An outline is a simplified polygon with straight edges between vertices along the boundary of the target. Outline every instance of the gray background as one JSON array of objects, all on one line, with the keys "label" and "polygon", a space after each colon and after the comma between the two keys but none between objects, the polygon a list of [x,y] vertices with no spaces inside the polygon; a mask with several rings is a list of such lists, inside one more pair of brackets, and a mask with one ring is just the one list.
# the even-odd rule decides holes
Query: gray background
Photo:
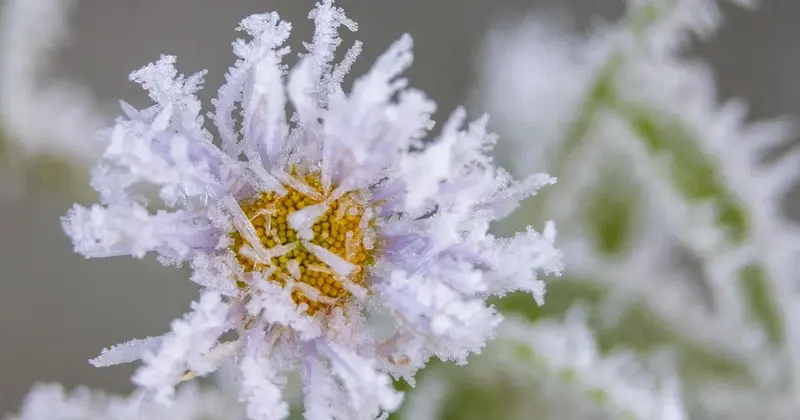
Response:
[{"label": "gray background", "polygon": [[[0,414],[17,408],[27,389],[36,381],[60,381],[68,385],[86,384],[115,391],[127,391],[133,366],[94,369],[85,361],[96,354],[102,347],[137,336],[160,334],[168,328],[168,321],[184,312],[195,293],[184,271],[160,267],[154,260],[135,261],[129,258],[86,260],[73,254],[68,240],[61,234],[58,219],[70,205],[66,201],[31,195],[0,202],[0,321]],[[294,24],[293,51],[297,51],[301,40],[307,39],[312,26],[305,18],[314,1],[307,0],[79,0],[72,16],[73,37],[54,70],[57,75],[71,78],[89,87],[110,116],[116,112],[116,98],[123,98],[140,107],[147,105],[146,96],[126,78],[129,73],[165,53],[177,53],[179,69],[186,73],[208,68],[206,99],[215,92],[233,58],[230,48],[238,21],[247,14],[275,10]],[[621,10],[619,1],[606,0],[534,1],[512,0],[352,0],[339,2],[360,25],[359,33],[347,36],[345,42],[360,38],[366,46],[354,74],[360,74],[371,61],[404,31],[414,35],[416,62],[408,74],[413,84],[437,100],[440,120],[456,105],[467,101],[474,78],[475,52],[487,27],[496,19],[530,10],[536,5],[566,4],[583,22],[594,13],[612,17]],[[800,2],[789,0],[766,0],[756,13],[725,7],[726,23],[713,41],[698,48],[715,64],[722,96],[740,96],[750,101],[753,118],[788,115],[800,118],[800,52],[794,45],[800,34]]]}]

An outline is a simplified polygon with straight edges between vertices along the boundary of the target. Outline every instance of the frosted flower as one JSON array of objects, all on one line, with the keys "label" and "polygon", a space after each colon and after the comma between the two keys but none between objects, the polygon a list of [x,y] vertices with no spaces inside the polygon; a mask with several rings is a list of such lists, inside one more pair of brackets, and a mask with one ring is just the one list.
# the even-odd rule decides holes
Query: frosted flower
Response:
[{"label": "frosted flower", "polygon": [[[63,220],[78,252],[92,258],[127,254],[140,257],[153,250],[165,264],[191,262],[192,280],[204,287],[200,298],[165,336],[132,341],[106,350],[91,362],[99,367],[142,359],[133,382],[168,403],[178,382],[214,371],[222,361],[234,358],[240,366],[240,395],[251,419],[284,419],[289,411],[282,397],[286,372],[301,368],[307,418],[373,418],[397,408],[401,400],[388,376],[411,378],[432,356],[464,363],[469,353],[479,351],[502,319],[485,298],[523,289],[542,301],[545,286],[536,276],[560,271],[560,253],[553,248],[554,228],[549,224],[541,235],[531,228],[511,238],[497,238],[487,233],[489,223],[510,213],[524,198],[556,180],[540,173],[516,183],[487,156],[496,139],[485,131],[485,117],[464,127],[465,111],[456,110],[435,139],[427,139],[435,105],[399,75],[412,63],[410,36],[402,36],[346,94],[340,85],[362,46],[358,42],[334,65],[339,25],[355,31],[356,25],[328,0],[309,13],[316,26],[313,39],[291,71],[282,63],[291,26],[274,13],[247,17],[240,26],[253,40],[233,43],[238,60],[218,94],[213,115],[218,140],[204,127],[196,94],[204,75],[178,76],[172,56],[165,56],[130,76],[148,90],[156,105],[141,112],[123,103],[127,116],[108,132],[108,145],[92,181],[104,205],[75,206]],[[152,213],[136,188],[143,183],[155,184],[166,209]],[[231,117],[234,108],[241,108],[241,122]]]},{"label": "frosted flower", "polygon": [[176,394],[175,403],[168,407],[153,403],[142,390],[127,396],[108,395],[104,392],[82,387],[68,393],[59,384],[40,384],[35,386],[26,397],[19,414],[8,416],[7,420],[141,420],[194,420],[241,419],[244,415],[241,405],[236,401],[235,395],[231,395],[222,387],[223,381],[219,387],[198,387],[196,383],[190,383],[181,387]]},{"label": "frosted flower", "polygon": [[[663,353],[645,359],[628,351],[615,349],[608,353],[602,353],[588,323],[589,311],[580,303],[571,308],[563,320],[545,319],[533,322],[517,317],[508,317],[498,330],[496,338],[479,357],[473,359],[468,368],[455,372],[448,366],[439,366],[425,371],[425,379],[410,397],[399,418],[411,420],[429,420],[445,418],[472,419],[499,418],[511,420],[531,418],[531,410],[536,410],[538,419],[584,419],[603,418],[641,420],[684,420],[688,418],[682,399],[682,388],[676,377],[672,358]],[[465,395],[480,395],[481,399],[464,403]]]},{"label": "frosted flower", "polygon": [[72,0],[7,0],[0,3],[0,126],[2,130],[0,141],[0,163],[4,172],[0,180],[0,190],[13,189],[23,186],[26,169],[36,175],[58,168],[70,169],[70,173],[81,174],[98,157],[92,135],[103,119],[86,89],[70,81],[52,77],[47,70],[52,67],[51,58],[68,37],[67,19]]}]

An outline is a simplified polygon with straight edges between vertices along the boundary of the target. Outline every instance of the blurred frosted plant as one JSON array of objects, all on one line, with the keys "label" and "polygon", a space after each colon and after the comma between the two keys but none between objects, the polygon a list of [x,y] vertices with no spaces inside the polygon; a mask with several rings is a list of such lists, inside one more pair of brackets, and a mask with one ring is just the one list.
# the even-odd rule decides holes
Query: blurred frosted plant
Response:
[{"label": "blurred frosted plant", "polygon": [[67,187],[77,188],[77,192],[86,192],[86,188],[75,185],[76,181],[86,182],[88,167],[97,156],[92,140],[100,119],[88,94],[76,85],[53,79],[47,70],[51,56],[67,37],[66,19],[71,0],[4,0],[0,5],[0,130],[0,169],[4,185],[0,186],[8,190],[28,185],[56,189]]},{"label": "blurred frosted plant", "polygon": [[685,58],[692,34],[702,38],[712,34],[722,18],[716,3],[709,0],[629,0],[626,14],[615,23],[595,27],[587,36],[577,36],[552,20],[532,19],[494,31],[488,40],[482,62],[480,97],[495,116],[499,131],[514,143],[505,152],[515,172],[522,174],[543,168],[558,176],[560,189],[549,191],[517,215],[528,223],[535,217],[572,221],[559,229],[569,275],[551,290],[546,315],[566,309],[569,299],[579,294],[592,300],[605,347],[630,346],[644,351],[663,344],[677,348],[687,404],[694,418],[791,419],[800,416],[800,322],[796,278],[800,231],[782,214],[781,203],[800,171],[800,153],[792,149],[773,160],[764,157],[790,142],[793,128],[785,121],[745,123],[746,105],[737,99],[718,105],[713,76],[705,64]]},{"label": "blurred frosted plant", "polygon": [[580,419],[609,418],[663,420],[686,420],[682,402],[681,391],[668,358],[652,358],[647,369],[635,354],[628,352],[616,352],[606,356],[600,353],[592,332],[586,324],[586,310],[578,306],[573,308],[563,321],[547,320],[535,323],[518,317],[506,319],[494,339],[480,355],[472,358],[468,369],[455,370],[443,364],[426,370],[418,388],[411,395],[399,418],[413,420],[456,418],[461,420],[495,418],[507,420],[530,419],[534,411],[536,419]]},{"label": "blurred frosted plant", "polygon": [[236,385],[228,378],[219,376],[213,385],[200,386],[196,383],[189,383],[180,387],[176,393],[174,404],[168,407],[155,403],[142,391],[138,391],[128,396],[116,396],[82,387],[78,388],[71,392],[66,392],[62,386],[57,384],[37,384],[28,394],[19,413],[15,415],[7,416],[7,420],[233,420],[244,419],[244,410],[231,388]]},{"label": "blurred frosted plant", "polygon": [[[291,26],[274,13],[247,17],[240,26],[253,40],[233,43],[238,60],[218,93],[212,118],[221,138],[215,140],[205,128],[196,96],[204,74],[178,75],[170,55],[130,75],[147,90],[156,105],[141,111],[122,103],[126,116],[107,132],[107,147],[92,176],[103,205],[75,206],[63,220],[77,251],[87,257],[142,256],[154,250],[165,264],[191,263],[193,281],[204,287],[199,298],[165,336],[132,341],[103,351],[92,363],[98,366],[143,360],[132,381],[162,402],[171,401],[176,383],[212,372],[222,361],[234,358],[240,365],[240,395],[250,419],[282,419],[289,413],[283,394],[286,373],[299,367],[303,375],[305,415],[310,419],[372,419],[396,409],[402,400],[389,375],[409,381],[431,356],[464,364],[469,353],[480,351],[502,319],[486,298],[521,289],[541,303],[545,285],[536,276],[560,271],[560,253],[553,248],[555,228],[549,223],[541,235],[531,228],[508,239],[487,234],[489,223],[506,216],[524,199],[555,180],[545,174],[534,174],[517,183],[488,157],[496,138],[485,131],[486,117],[464,126],[465,110],[455,111],[435,139],[427,139],[435,106],[422,92],[409,88],[401,73],[412,63],[410,36],[401,36],[345,94],[341,84],[362,47],[358,42],[334,65],[340,25],[354,31],[357,25],[329,0],[317,5],[308,17],[316,23],[313,39],[291,71],[282,63]],[[166,208],[152,213],[136,188],[143,183],[154,184]],[[231,115],[235,108],[242,110],[240,122]]]}]

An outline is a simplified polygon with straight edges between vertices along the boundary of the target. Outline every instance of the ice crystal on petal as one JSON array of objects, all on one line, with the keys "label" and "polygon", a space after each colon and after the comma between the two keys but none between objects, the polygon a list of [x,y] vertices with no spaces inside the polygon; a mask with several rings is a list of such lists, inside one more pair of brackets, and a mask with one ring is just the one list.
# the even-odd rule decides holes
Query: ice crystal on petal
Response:
[{"label": "ice crystal on petal", "polygon": [[289,411],[288,405],[282,398],[282,388],[275,382],[283,382],[276,379],[277,374],[265,358],[253,357],[246,357],[241,361],[243,399],[247,402],[246,412],[249,418],[262,420],[281,419],[288,417]]},{"label": "ice crystal on petal", "polygon": [[[253,39],[233,43],[237,59],[213,103],[215,130],[205,130],[197,96],[203,72],[185,78],[174,69],[175,57],[166,56],[130,76],[148,90],[156,105],[141,112],[124,103],[125,117],[106,133],[107,148],[92,180],[104,205],[75,206],[64,219],[64,227],[73,240],[76,251],[90,258],[126,254],[141,257],[153,250],[163,262],[191,264],[193,281],[204,288],[201,297],[164,337],[114,347],[93,361],[97,366],[142,359],[133,381],[161,401],[170,401],[177,383],[211,372],[230,357],[239,361],[240,396],[251,419],[281,419],[287,416],[282,390],[289,371],[301,369],[307,419],[374,419],[397,409],[402,397],[392,386],[391,375],[408,379],[433,356],[465,363],[469,354],[480,351],[503,318],[485,300],[517,289],[529,292],[541,300],[545,288],[538,275],[559,272],[561,265],[551,226],[542,235],[532,229],[511,239],[488,235],[489,223],[507,215],[524,199],[555,180],[543,173],[517,183],[488,156],[497,138],[486,131],[486,117],[467,124],[464,109],[455,111],[437,139],[428,140],[435,104],[400,75],[412,63],[412,37],[403,34],[346,93],[341,85],[362,47],[356,42],[336,64],[340,25],[354,32],[358,26],[330,1],[321,1],[309,15],[317,27],[296,67],[282,65],[291,26],[273,13],[247,17],[239,27]],[[151,213],[137,189],[141,183],[155,184],[166,209]],[[370,318],[389,314],[395,321],[395,331],[377,331]],[[234,330],[239,338],[221,342],[223,334]]]},{"label": "ice crystal on petal", "polygon": [[229,328],[227,324],[228,305],[223,303],[219,294],[212,292],[205,292],[199,301],[192,304],[193,311],[180,320],[173,321],[171,333],[166,334],[157,351],[145,352],[142,357],[144,364],[135,374],[133,381],[138,385],[155,391],[157,400],[165,403],[171,401],[174,391],[174,385],[178,383],[187,371],[195,371],[203,374],[214,369],[203,359],[210,354],[212,348],[223,333]]},{"label": "ice crystal on petal", "polygon": [[152,352],[161,346],[163,337],[147,337],[149,338],[131,340],[127,342],[115,345],[110,348],[103,349],[100,355],[89,362],[96,367],[108,366],[140,360],[145,352]]}]

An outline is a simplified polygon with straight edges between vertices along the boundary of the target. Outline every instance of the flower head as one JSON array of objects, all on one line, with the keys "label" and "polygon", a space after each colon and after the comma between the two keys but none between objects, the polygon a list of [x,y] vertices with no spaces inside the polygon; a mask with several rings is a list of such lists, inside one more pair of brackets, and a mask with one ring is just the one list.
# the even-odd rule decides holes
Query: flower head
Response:
[{"label": "flower head", "polygon": [[[240,26],[253,40],[233,43],[238,60],[216,98],[213,119],[218,139],[205,129],[196,95],[203,75],[179,76],[169,55],[130,76],[146,88],[156,105],[141,111],[122,103],[127,116],[108,132],[108,146],[92,180],[104,203],[87,208],[76,205],[63,220],[77,251],[90,258],[127,254],[140,257],[154,250],[164,263],[191,263],[193,281],[203,286],[202,296],[165,336],[132,341],[106,350],[92,363],[101,366],[142,359],[133,382],[169,402],[177,382],[214,371],[222,361],[235,357],[240,367],[240,393],[251,419],[281,419],[289,413],[282,396],[286,372],[301,368],[307,418],[373,418],[397,408],[400,402],[389,375],[408,379],[433,356],[465,363],[467,355],[481,349],[502,318],[485,300],[515,290],[529,291],[540,301],[545,290],[538,274],[560,272],[560,253],[553,247],[554,229],[549,224],[542,235],[531,228],[509,239],[488,235],[489,222],[506,216],[523,199],[556,180],[542,173],[516,183],[487,156],[496,139],[485,131],[485,117],[464,127],[465,111],[456,110],[435,139],[427,139],[435,106],[422,92],[409,88],[401,73],[412,63],[410,36],[402,36],[346,94],[341,83],[361,49],[358,42],[334,65],[340,25],[354,31],[357,25],[329,1],[323,1],[309,15],[316,25],[313,39],[291,71],[282,63],[291,26],[274,13],[247,17]],[[155,184],[166,209],[151,213],[144,196],[135,192],[141,183]],[[223,341],[233,330],[239,339]],[[235,108],[241,110],[241,120],[232,116]]]}]

